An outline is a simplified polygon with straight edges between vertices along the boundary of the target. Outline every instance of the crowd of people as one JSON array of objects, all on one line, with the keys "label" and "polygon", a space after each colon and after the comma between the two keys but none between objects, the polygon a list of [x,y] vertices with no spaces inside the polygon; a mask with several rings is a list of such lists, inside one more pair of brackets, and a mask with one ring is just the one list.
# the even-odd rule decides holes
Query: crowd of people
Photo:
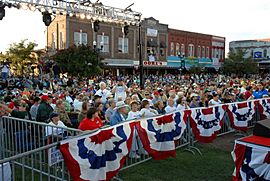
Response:
[{"label": "crowd of people", "polygon": [[80,79],[76,77],[66,76],[50,78],[50,76],[36,77],[12,77],[2,80],[0,91],[1,97],[0,112],[1,116],[5,115],[9,115],[13,117],[48,123],[56,125],[77,128],[83,130],[92,130],[107,125],[115,125],[123,121],[151,117],[189,108],[206,107],[224,103],[238,102],[253,99],[268,97],[270,89],[270,81],[267,76],[263,77],[258,75],[246,77],[229,76],[208,74],[194,75],[174,75],[168,74],[163,76],[153,75],[147,76],[143,90],[139,86],[139,79],[137,75],[121,76],[99,76]]}]

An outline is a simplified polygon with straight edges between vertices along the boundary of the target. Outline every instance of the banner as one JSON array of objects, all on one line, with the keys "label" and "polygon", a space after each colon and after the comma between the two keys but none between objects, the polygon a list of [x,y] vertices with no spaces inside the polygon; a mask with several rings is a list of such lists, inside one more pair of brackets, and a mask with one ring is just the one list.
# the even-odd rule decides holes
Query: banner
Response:
[{"label": "banner", "polygon": [[235,169],[233,175],[233,181],[240,181],[253,180],[270,181],[270,149],[266,150],[259,146],[260,147],[251,144],[249,145],[239,144],[239,142],[236,142],[233,152],[232,151],[232,156],[235,163]]},{"label": "banner", "polygon": [[117,173],[122,167],[125,161],[126,157],[129,153],[131,147],[135,123],[128,122],[107,129],[101,130],[89,136],[89,135],[61,142],[60,150],[63,155],[65,162],[72,177],[74,181],[103,180],[109,180],[114,177]]},{"label": "banner", "polygon": [[261,120],[266,118],[269,119],[270,119],[270,99],[261,99],[259,100],[258,109],[259,107],[260,116]]},{"label": "banner", "polygon": [[191,127],[192,125],[192,130],[197,140],[201,142],[208,143],[213,141],[216,137],[218,133],[221,129],[225,112],[222,106],[222,105],[219,106],[207,108],[191,109],[190,121]]},{"label": "banner", "polygon": [[183,111],[179,112],[172,114],[146,120],[142,120],[137,122],[136,127],[144,148],[154,159],[159,160],[165,159],[169,157],[175,157],[176,155],[175,144],[175,140],[179,140],[186,128],[187,114]]},{"label": "banner", "polygon": [[234,103],[228,104],[228,108],[227,110],[230,121],[233,128],[239,130],[246,131],[248,126],[248,122],[252,120],[253,116],[255,113],[256,108],[255,103],[255,101],[250,101],[248,102]]}]

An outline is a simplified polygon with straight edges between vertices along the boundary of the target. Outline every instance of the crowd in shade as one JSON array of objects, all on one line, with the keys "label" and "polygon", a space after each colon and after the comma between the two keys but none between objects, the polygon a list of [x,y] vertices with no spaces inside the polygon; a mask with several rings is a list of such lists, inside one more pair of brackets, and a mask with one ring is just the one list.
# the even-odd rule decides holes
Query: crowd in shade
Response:
[{"label": "crowd in shade", "polygon": [[81,78],[66,76],[57,76],[27,77],[10,77],[2,80],[0,90],[1,97],[0,112],[1,116],[8,115],[13,117],[47,123],[54,125],[76,128],[83,130],[93,130],[101,127],[105,125],[114,125],[127,120],[133,120],[143,118],[147,118],[174,112],[175,111],[193,108],[213,106],[224,103],[239,102],[247,100],[268,97],[270,89],[270,81],[267,76],[258,76],[260,75],[246,77],[226,76],[218,74],[182,75],[175,75],[167,74],[162,76],[152,75],[147,76],[143,89],[140,88],[139,76],[134,75],[126,76],[99,76],[88,78]]}]

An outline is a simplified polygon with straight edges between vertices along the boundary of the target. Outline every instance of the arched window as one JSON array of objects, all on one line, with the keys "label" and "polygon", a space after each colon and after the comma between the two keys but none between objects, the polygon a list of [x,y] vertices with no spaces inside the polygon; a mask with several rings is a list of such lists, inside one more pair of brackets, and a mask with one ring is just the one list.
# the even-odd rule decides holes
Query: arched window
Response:
[{"label": "arched window", "polygon": [[209,58],[209,47],[206,47],[206,58]]},{"label": "arched window", "polygon": [[170,53],[171,56],[174,56],[174,44],[175,43],[171,42],[170,49],[171,50]]},{"label": "arched window", "polygon": [[205,58],[205,47],[203,45],[202,50],[202,57]]},{"label": "arched window", "polygon": [[180,47],[179,43],[176,43],[176,55],[177,57],[180,53]]},{"label": "arched window", "polygon": [[202,47],[198,46],[197,51],[197,57],[200,58],[201,56],[201,48]]},{"label": "arched window", "polygon": [[194,45],[193,44],[189,44],[188,47],[188,57],[194,57]]},{"label": "arched window", "polygon": [[184,55],[185,53],[185,45],[183,44],[181,44],[181,54]]}]

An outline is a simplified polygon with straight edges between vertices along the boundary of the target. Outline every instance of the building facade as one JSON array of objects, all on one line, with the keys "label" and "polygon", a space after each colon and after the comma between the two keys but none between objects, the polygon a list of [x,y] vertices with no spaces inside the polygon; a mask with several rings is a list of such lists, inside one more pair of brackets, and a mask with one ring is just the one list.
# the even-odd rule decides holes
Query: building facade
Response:
[{"label": "building facade", "polygon": [[[92,22],[74,17],[64,16],[56,16],[55,18],[48,28],[47,33],[47,49],[53,52],[73,46],[77,46],[81,44],[92,46],[95,44],[100,51],[100,55],[105,66],[105,71],[109,70],[116,74],[134,73],[138,72],[139,62],[139,28],[136,26],[129,26],[129,31],[127,35],[124,34],[123,28],[120,24],[106,23],[99,22],[99,31],[95,32]],[[185,55],[186,68],[199,64],[206,67],[216,67],[212,62],[217,62],[217,68],[224,58],[225,56],[225,38],[173,29],[169,29],[167,24],[163,24],[152,17],[142,20],[141,26],[142,56],[146,74],[162,73],[166,73],[168,69],[179,69],[180,59],[178,55]]]},{"label": "building facade", "polygon": [[260,39],[258,40],[249,40],[233,41],[229,43],[229,49],[233,51],[240,49],[244,51],[245,53],[244,58],[248,58],[250,57],[254,60],[258,62],[259,64],[260,69],[263,69],[267,71],[268,72],[270,72],[270,39]]},{"label": "building facade", "polygon": [[220,37],[198,33],[191,32],[173,29],[169,29],[169,48],[168,65],[171,67],[180,67],[180,59],[184,59],[185,63],[185,68],[189,69],[190,67],[195,66],[199,66],[218,69],[224,60],[225,54],[225,37]]}]

